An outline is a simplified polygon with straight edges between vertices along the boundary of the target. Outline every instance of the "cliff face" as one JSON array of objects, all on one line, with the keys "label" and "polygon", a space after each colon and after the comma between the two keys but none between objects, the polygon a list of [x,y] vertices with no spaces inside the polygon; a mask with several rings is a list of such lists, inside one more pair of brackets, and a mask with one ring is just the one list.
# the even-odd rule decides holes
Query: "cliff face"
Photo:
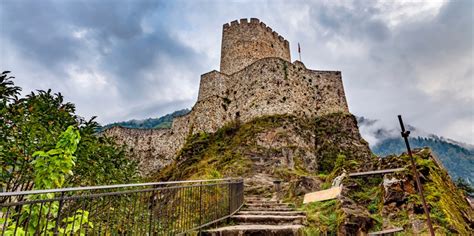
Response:
[{"label": "cliff face", "polygon": [[[364,163],[372,158],[367,144],[359,135],[355,118],[351,115],[343,113],[336,113],[315,118],[304,118],[288,115],[263,116],[245,123],[237,122],[230,123],[213,133],[202,132],[190,136],[179,153],[176,162],[160,171],[156,171],[153,179],[167,180],[196,179],[214,177],[245,177],[246,191],[251,194],[263,194],[270,197],[273,193],[273,179],[283,179],[282,187],[283,192],[288,192],[288,197],[299,195],[318,189],[322,181],[317,176],[322,173],[330,173],[335,167],[322,163],[331,162],[341,164],[347,163],[348,168],[352,164],[354,169],[359,167],[353,163]],[[320,123],[331,123],[335,125],[329,130]],[[333,147],[330,151],[320,145],[324,143]]]}]

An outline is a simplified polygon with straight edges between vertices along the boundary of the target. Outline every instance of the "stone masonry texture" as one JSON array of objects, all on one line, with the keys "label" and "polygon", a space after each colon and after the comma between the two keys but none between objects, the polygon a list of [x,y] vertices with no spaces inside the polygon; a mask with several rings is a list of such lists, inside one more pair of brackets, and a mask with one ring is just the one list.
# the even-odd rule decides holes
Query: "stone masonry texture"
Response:
[{"label": "stone masonry texture", "polygon": [[230,75],[243,69],[257,60],[268,57],[278,57],[288,61],[290,61],[289,42],[262,22],[252,17],[249,22],[246,18],[239,21],[233,21],[229,24],[225,24],[223,28],[221,54],[221,60],[220,69],[221,73]]},{"label": "stone masonry texture", "polygon": [[175,118],[170,129],[163,129],[145,130],[114,127],[104,131],[105,135],[115,137],[118,143],[127,144],[129,155],[139,162],[140,172],[144,175],[155,172],[172,162],[176,154],[180,150],[188,135],[200,132],[214,132],[227,123],[236,120],[247,122],[259,116],[288,114],[298,116],[315,117],[336,112],[349,113],[343,86],[341,72],[337,71],[321,71],[307,69],[303,63],[298,61],[290,63],[289,43],[257,19],[253,18],[249,21],[243,18],[240,22],[235,21],[223,26],[223,31],[221,59],[221,72],[213,71],[206,73],[201,76],[198,99],[191,112],[184,116]]}]

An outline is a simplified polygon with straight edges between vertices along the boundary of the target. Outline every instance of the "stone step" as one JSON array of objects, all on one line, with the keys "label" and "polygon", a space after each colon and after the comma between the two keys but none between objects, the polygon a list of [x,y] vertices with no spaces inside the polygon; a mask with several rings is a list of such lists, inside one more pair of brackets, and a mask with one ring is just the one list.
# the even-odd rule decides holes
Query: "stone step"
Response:
[{"label": "stone step", "polygon": [[289,207],[252,207],[245,206],[241,209],[244,211],[294,211],[294,209]]},{"label": "stone step", "polygon": [[275,200],[265,200],[249,199],[245,199],[245,203],[281,203]]},{"label": "stone step", "polygon": [[295,211],[240,211],[235,214],[238,215],[296,215],[302,215],[302,216],[306,215],[306,213],[302,211],[298,211],[294,210]]},{"label": "stone step", "polygon": [[306,216],[291,216],[271,215],[235,215],[229,218],[237,224],[258,224],[277,225],[300,224],[304,224],[304,222],[306,218]]},{"label": "stone step", "polygon": [[260,195],[247,195],[243,198],[248,199],[270,199],[268,198],[264,197]]},{"label": "stone step", "polygon": [[254,236],[258,235],[259,236],[299,236],[303,235],[301,231],[304,225],[236,225],[234,226],[228,226],[210,230],[203,232],[202,235],[207,236],[250,236],[250,235]]},{"label": "stone step", "polygon": [[269,202],[273,202],[276,200],[272,200],[268,198],[257,197],[253,198],[254,197],[250,198],[246,197],[248,198],[244,198],[245,201],[257,201],[266,202],[271,201]]},{"label": "stone step", "polygon": [[290,207],[290,204],[286,203],[275,203],[264,202],[260,203],[245,203],[245,206],[252,207]]},{"label": "stone step", "polygon": [[255,162],[256,161],[261,161],[262,159],[262,157],[256,156],[251,156],[250,159]]}]

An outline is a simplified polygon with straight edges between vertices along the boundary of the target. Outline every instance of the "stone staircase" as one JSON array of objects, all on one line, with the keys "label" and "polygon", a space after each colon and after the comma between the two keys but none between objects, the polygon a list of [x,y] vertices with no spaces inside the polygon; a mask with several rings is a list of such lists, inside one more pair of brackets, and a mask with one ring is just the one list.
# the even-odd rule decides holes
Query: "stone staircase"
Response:
[{"label": "stone staircase", "polygon": [[215,229],[211,229],[204,232],[202,235],[213,236],[242,236],[246,235],[259,236],[266,236],[275,235],[279,236],[302,235],[301,231],[306,220],[305,212],[297,211],[288,204],[255,196],[245,198],[245,204],[241,210],[229,219],[236,225],[227,226]]}]

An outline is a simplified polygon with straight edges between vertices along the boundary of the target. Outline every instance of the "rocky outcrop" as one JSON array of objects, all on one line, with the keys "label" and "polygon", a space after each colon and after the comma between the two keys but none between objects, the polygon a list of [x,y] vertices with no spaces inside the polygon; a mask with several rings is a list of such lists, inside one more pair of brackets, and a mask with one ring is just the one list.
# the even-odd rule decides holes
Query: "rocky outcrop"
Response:
[{"label": "rocky outcrop", "polygon": [[[255,194],[267,192],[273,187],[273,180],[282,179],[282,190],[286,193],[299,196],[320,186],[322,181],[316,177],[318,173],[319,160],[323,160],[322,155],[336,162],[338,155],[348,157],[347,159],[339,159],[339,164],[352,163],[353,158],[359,158],[360,164],[371,158],[369,147],[361,137],[352,134],[357,133],[357,125],[352,115],[341,113],[337,113],[314,119],[307,119],[286,115],[264,116],[245,123],[233,123],[222,128],[213,134],[203,133],[194,135],[187,140],[179,154],[176,162],[164,170],[156,172],[156,177],[163,180],[173,180],[193,178],[205,178],[212,173],[217,176],[235,176],[246,178],[246,191]],[[325,128],[318,125],[322,123],[330,123],[330,119],[340,121],[331,130],[318,131]],[[324,147],[317,144],[323,140],[332,146],[331,155],[327,152],[317,152]],[[337,141],[341,136],[351,138],[347,142],[358,143],[357,149],[345,142]],[[327,168],[326,173],[332,171]]]},{"label": "rocky outcrop", "polygon": [[370,214],[366,208],[358,204],[352,200],[344,196],[340,196],[338,200],[340,201],[340,214],[339,218],[342,219],[338,226],[338,235],[365,235],[374,224],[374,220],[371,218]]},{"label": "rocky outcrop", "polygon": [[[345,188],[343,195],[355,202],[358,206],[368,210],[367,212],[355,212],[359,219],[366,219],[353,224],[353,228],[366,228],[368,221],[375,219],[373,229],[388,229],[402,227],[407,234],[422,234],[427,232],[426,220],[421,202],[413,176],[408,156],[404,154],[400,156],[390,156],[382,158],[375,158],[371,161],[374,169],[389,169],[403,167],[404,171],[385,174],[349,178],[344,181]],[[473,230],[474,211],[469,205],[463,193],[456,188],[446,171],[429,149],[414,150],[414,155],[420,176],[433,225],[437,234],[443,235],[450,234],[469,235]]]}]

